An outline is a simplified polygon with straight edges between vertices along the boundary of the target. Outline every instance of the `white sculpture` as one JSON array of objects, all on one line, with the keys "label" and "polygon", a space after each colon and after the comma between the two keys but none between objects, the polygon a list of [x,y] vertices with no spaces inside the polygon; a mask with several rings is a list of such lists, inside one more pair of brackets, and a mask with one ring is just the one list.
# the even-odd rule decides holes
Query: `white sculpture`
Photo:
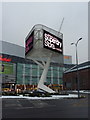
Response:
[{"label": "white sculpture", "polygon": [[54,91],[48,87],[44,85],[44,81],[45,82],[48,70],[51,61],[54,62],[63,63],[63,44],[62,42],[63,36],[60,32],[59,34],[58,32],[46,27],[42,25],[37,25],[33,27],[33,28],[26,38],[26,58],[30,59],[34,61],[36,63],[41,67],[43,68],[43,72],[40,79],[38,83],[38,88],[39,88],[49,93],[55,93],[55,91]]}]

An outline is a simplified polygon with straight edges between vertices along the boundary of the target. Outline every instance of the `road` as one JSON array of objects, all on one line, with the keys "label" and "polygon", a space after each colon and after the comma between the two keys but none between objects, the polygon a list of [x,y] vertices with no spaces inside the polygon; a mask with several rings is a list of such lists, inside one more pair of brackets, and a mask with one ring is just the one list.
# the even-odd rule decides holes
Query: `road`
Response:
[{"label": "road", "polygon": [[89,107],[88,104],[88,95],[86,95],[86,98],[78,99],[61,99],[51,100],[53,99],[47,100],[36,100],[22,99],[24,98],[20,99],[15,98],[13,99],[2,99],[2,118],[88,118],[88,107]]}]

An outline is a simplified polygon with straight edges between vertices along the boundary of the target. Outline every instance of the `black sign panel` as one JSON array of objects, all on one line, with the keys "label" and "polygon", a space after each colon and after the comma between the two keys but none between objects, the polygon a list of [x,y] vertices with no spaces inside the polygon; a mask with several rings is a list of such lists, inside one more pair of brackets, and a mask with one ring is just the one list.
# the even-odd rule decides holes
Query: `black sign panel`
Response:
[{"label": "black sign panel", "polygon": [[29,53],[27,52],[31,52],[30,51],[33,47],[33,31],[32,33],[27,39],[25,43],[25,55]]},{"label": "black sign panel", "polygon": [[44,43],[43,41],[44,48],[46,48],[56,52],[62,53],[63,52],[63,48],[62,39],[61,39],[50,33],[44,30]]}]

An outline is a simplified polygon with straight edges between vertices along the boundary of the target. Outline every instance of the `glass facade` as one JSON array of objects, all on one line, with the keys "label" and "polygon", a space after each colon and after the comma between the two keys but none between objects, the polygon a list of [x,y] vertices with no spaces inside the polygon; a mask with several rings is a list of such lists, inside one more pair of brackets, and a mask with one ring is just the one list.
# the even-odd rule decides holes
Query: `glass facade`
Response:
[{"label": "glass facade", "polygon": [[[43,70],[39,65],[35,64],[27,64],[17,63],[17,84],[21,84],[32,85],[37,85],[42,74]],[[62,81],[63,75],[63,67],[52,65],[51,64],[48,70],[47,77],[45,83],[46,85],[55,84],[63,84],[63,79]]]},{"label": "glass facade", "polygon": [[[15,89],[20,87],[21,87],[21,85],[23,90],[23,86],[26,85],[26,88],[30,88],[31,90],[31,87],[35,87],[35,86],[37,87],[39,81],[43,71],[43,68],[42,68],[34,62],[31,60],[29,60],[27,59],[14,56],[6,55],[3,54],[3,58],[7,58],[11,59],[11,62],[2,62],[1,60],[0,65],[0,75],[2,79],[2,87],[7,86],[9,86],[10,90],[14,85]],[[63,65],[58,63],[54,63],[52,62],[51,61],[50,66],[48,70],[46,81],[44,81],[44,84],[51,87],[52,85],[52,90],[54,85],[56,86],[54,87],[61,86],[62,88],[63,84]],[[4,71],[2,71],[2,65],[4,65]]]}]

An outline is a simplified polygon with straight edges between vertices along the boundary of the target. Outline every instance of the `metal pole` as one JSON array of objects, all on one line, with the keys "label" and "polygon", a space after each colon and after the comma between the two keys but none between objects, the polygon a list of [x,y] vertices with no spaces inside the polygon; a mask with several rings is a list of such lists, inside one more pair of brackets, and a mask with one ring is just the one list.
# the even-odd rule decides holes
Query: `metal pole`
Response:
[{"label": "metal pole", "polygon": [[78,64],[78,57],[77,48],[78,42],[83,38],[79,38],[79,40],[75,43],[71,43],[71,45],[75,44],[76,50],[76,62],[77,74],[76,78],[77,80],[77,84],[78,94],[78,98],[80,98],[80,91],[79,93],[80,89],[80,86],[79,77]]},{"label": "metal pole", "polygon": [[78,64],[78,59],[77,48],[77,44],[75,44],[76,48],[76,61],[77,73],[77,83],[78,95],[78,99],[80,97],[80,93],[79,92],[80,88],[79,84],[80,86],[79,81],[79,77]]}]

